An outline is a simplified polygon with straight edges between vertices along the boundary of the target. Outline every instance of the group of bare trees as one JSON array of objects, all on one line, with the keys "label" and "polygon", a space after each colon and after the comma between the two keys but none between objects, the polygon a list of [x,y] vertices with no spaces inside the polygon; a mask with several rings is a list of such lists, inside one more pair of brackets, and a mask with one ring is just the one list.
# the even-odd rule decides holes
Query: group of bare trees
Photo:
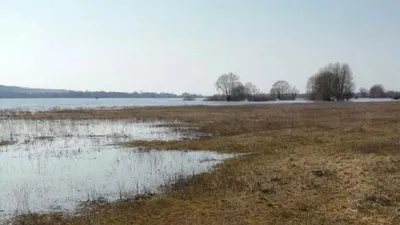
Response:
[{"label": "group of bare trees", "polygon": [[253,84],[249,82],[248,81],[245,85],[240,81],[240,77],[238,75],[231,73],[226,73],[228,74],[224,74],[219,77],[215,84],[217,90],[221,92],[226,101],[239,101],[247,99],[251,97],[259,94],[259,91],[257,87]]},{"label": "group of bare trees", "polygon": [[385,87],[381,84],[376,84],[372,86],[371,86],[369,90],[368,90],[365,88],[360,88],[359,93],[359,97],[364,98],[390,98],[399,99],[400,97],[400,93],[395,91],[386,91]]},{"label": "group of bare trees", "polygon": [[[383,85],[377,84],[372,86],[369,90],[365,88],[360,88],[358,94],[355,93],[355,84],[352,71],[350,67],[347,63],[338,63],[331,63],[320,69],[319,72],[309,78],[307,84],[307,97],[311,100],[334,101],[341,101],[348,100],[354,97],[362,97],[379,98],[388,97],[396,99],[400,99],[400,92],[388,91],[387,93]],[[285,100],[295,100],[299,92],[296,88],[291,86],[287,81],[281,80],[274,83],[268,95],[260,93],[259,89],[253,84],[249,82],[245,84],[242,84],[238,75],[231,73],[220,75],[215,85],[218,92],[222,93],[217,100],[238,101],[246,99],[250,101]]]},{"label": "group of bare trees", "polygon": [[353,75],[352,71],[350,67],[347,63],[331,63],[321,69],[318,73],[313,76],[309,78],[307,85],[307,90],[308,98],[312,100],[335,101],[339,101],[348,100],[353,97],[370,98],[389,98],[400,99],[400,93],[393,91],[385,91],[384,86],[380,84],[376,84],[372,86],[369,90],[366,88],[360,88],[359,93],[355,94],[355,84],[353,79]]},{"label": "group of bare trees", "polygon": [[298,93],[298,91],[295,87],[291,87],[288,82],[280,80],[275,83],[270,91],[270,95],[260,93],[259,89],[255,85],[250,82],[244,84],[240,81],[240,77],[237,75],[232,73],[228,73],[220,76],[215,84],[216,89],[220,92],[226,101],[240,101],[246,99],[250,101],[265,101],[278,99],[281,100],[295,99]]},{"label": "group of bare trees", "polygon": [[307,90],[310,100],[337,101],[350,100],[354,95],[355,84],[353,80],[353,75],[350,66],[346,63],[342,64],[338,62],[339,63],[332,63],[320,69],[318,73],[310,77],[307,84]]}]

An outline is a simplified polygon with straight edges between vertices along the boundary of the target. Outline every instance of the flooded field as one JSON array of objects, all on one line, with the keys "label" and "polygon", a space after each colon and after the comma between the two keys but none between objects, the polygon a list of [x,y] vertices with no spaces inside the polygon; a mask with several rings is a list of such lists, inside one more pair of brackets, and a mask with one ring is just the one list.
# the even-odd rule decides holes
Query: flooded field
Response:
[{"label": "flooded field", "polygon": [[0,220],[17,214],[31,212],[68,211],[72,212],[82,202],[95,200],[108,201],[113,201],[132,197],[136,195],[158,192],[160,186],[189,175],[209,171],[222,160],[233,156],[208,152],[156,151],[142,151],[120,147],[116,143],[124,141],[141,140],[175,140],[189,138],[197,138],[194,132],[187,129],[172,129],[160,122],[144,123],[127,120],[108,121],[104,120],[0,120],[0,141],[5,141],[12,144],[0,146]]},{"label": "flooded field", "polygon": [[[11,110],[14,111],[27,111],[31,112],[55,110],[68,109],[87,109],[110,108],[142,107],[153,106],[162,106],[166,107],[177,106],[225,106],[256,105],[283,104],[306,103],[317,103],[305,99],[299,98],[295,100],[256,102],[240,101],[236,102],[214,101],[205,101],[201,98],[198,98],[192,101],[186,101],[180,98],[107,98],[103,99],[87,98],[55,98],[39,99],[33,98],[35,99],[0,99],[0,110],[5,111]],[[350,102],[389,102],[394,100],[390,98],[360,98],[356,99],[351,99]]]}]

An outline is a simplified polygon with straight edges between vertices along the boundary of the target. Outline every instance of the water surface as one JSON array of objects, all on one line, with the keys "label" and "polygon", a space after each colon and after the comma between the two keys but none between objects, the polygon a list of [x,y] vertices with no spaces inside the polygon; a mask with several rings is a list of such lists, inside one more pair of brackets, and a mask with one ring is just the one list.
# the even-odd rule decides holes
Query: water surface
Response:
[{"label": "water surface", "polygon": [[203,101],[204,99],[199,98],[192,101],[185,101],[179,98],[107,98],[103,99],[85,98],[76,98],[54,99],[48,98],[50,99],[0,99],[0,110],[38,111],[41,111],[55,109],[67,109],[90,108],[98,108],[102,107],[109,108],[134,107],[155,106],[172,106],[207,105],[214,106],[233,105],[256,104],[265,104],[288,103],[305,103],[309,101],[299,99],[294,101],[283,101],[261,102],[249,102],[245,101],[241,102],[221,102]]},{"label": "water surface", "polygon": [[16,144],[0,147],[0,218],[7,218],[16,213],[60,211],[72,211],[78,207],[81,202],[94,200],[111,201],[128,198],[141,194],[152,192],[158,192],[160,185],[168,184],[178,178],[209,171],[222,160],[234,156],[232,155],[198,151],[194,152],[172,151],[142,151],[115,146],[115,143],[122,141],[145,140],[174,140],[194,137],[190,133],[158,126],[162,122],[148,123],[139,123],[128,120],[115,121],[99,120],[90,121],[72,120],[0,120],[0,140],[13,140]]},{"label": "water surface", "polygon": [[[312,103],[313,101],[303,99],[299,99],[286,101],[251,102],[244,101],[240,102],[217,102],[203,101],[204,99],[199,98],[192,101],[185,101],[179,98],[107,98],[103,99],[85,98],[67,98],[55,99],[49,98],[47,99],[0,99],[0,110],[38,111],[42,111],[54,109],[67,109],[90,108],[98,108],[102,107],[109,108],[134,107],[153,106],[174,106],[197,105],[222,106],[227,105],[238,105],[261,104],[282,104],[305,103]],[[361,98],[359,99],[352,99],[351,101],[357,102],[384,101],[393,101],[392,99],[386,98],[379,99]]]}]

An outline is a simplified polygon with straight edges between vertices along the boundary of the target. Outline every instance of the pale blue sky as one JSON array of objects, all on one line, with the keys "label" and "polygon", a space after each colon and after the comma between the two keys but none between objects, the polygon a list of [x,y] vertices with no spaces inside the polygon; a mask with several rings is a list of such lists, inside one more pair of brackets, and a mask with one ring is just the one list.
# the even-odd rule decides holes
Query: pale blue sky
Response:
[{"label": "pale blue sky", "polygon": [[263,0],[68,0],[0,0],[0,84],[26,86],[30,87],[128,91],[164,91],[181,93],[185,91],[210,94],[215,92],[214,82],[224,72],[236,72],[244,82],[251,81],[267,93],[274,82],[283,78],[304,92],[307,78],[328,62],[348,62],[353,70],[357,88],[381,83],[388,89],[400,89],[400,1],[396,0]]}]

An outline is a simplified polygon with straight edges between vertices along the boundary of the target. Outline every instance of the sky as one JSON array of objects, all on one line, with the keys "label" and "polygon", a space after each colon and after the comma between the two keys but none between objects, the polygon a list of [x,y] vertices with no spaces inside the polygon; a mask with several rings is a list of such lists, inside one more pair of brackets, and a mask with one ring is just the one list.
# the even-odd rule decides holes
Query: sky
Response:
[{"label": "sky", "polygon": [[388,89],[400,90],[400,0],[280,0],[80,0],[0,0],[0,84],[40,88],[58,88],[75,90],[138,91],[211,94],[215,93],[215,82],[221,74],[232,72],[240,76],[242,82],[252,82],[263,92],[268,92],[275,81],[286,80],[301,91],[305,91],[307,79],[325,65],[331,62],[347,62],[352,69],[357,88],[371,86],[377,83],[382,84]]}]

